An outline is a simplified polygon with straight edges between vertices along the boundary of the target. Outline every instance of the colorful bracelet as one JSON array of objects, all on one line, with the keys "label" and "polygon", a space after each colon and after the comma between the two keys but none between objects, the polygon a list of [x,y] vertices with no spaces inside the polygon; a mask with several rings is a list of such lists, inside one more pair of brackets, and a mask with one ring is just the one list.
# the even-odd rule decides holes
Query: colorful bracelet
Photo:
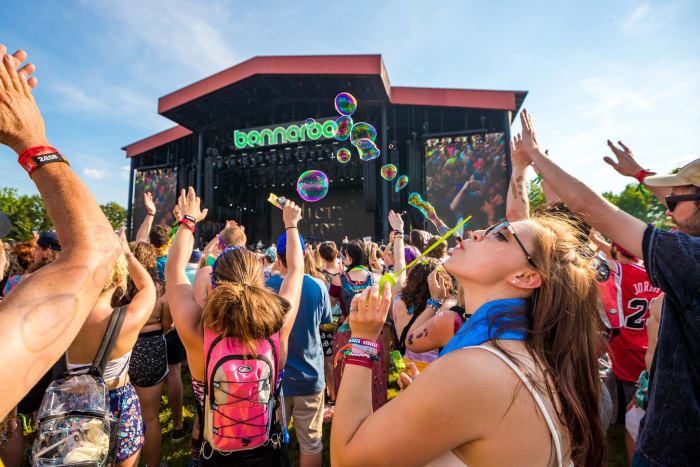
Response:
[{"label": "colorful bracelet", "polygon": [[429,306],[435,308],[436,310],[440,310],[438,309],[442,308],[442,301],[438,300],[439,299],[429,298],[427,301],[426,307],[427,306]]},{"label": "colorful bracelet", "polygon": [[180,225],[184,225],[188,227],[193,234],[194,234],[195,230],[195,223],[186,218],[182,218],[178,223],[178,227]]},{"label": "colorful bracelet", "polygon": [[373,362],[370,358],[355,356],[347,356],[344,360],[345,364],[362,366],[371,369],[373,368]]},{"label": "colorful bracelet", "polygon": [[37,168],[43,165],[55,162],[63,162],[71,166],[60,153],[55,148],[48,146],[38,146],[27,149],[19,154],[18,158],[18,162],[28,173],[31,177],[32,172]]},{"label": "colorful bracelet", "polygon": [[635,176],[635,178],[640,182],[638,183],[643,184],[644,182],[645,177],[649,176],[654,174],[654,172],[644,169],[638,172]]}]

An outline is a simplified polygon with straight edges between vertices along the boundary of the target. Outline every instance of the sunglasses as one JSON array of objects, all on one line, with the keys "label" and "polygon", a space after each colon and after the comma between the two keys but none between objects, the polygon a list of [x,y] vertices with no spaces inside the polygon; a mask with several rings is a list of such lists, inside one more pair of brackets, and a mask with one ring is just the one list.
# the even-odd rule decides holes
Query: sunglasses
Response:
[{"label": "sunglasses", "polygon": [[509,222],[503,222],[492,226],[491,226],[485,230],[484,237],[490,237],[492,236],[503,241],[507,242],[508,238],[505,232],[509,232],[515,240],[525,255],[529,263],[535,268],[537,267],[532,258],[517,235],[514,229]]},{"label": "sunglasses", "polygon": [[700,193],[694,193],[696,194],[677,195],[673,195],[665,196],[665,201],[669,211],[673,212],[679,202],[684,201],[689,201],[700,200]]}]

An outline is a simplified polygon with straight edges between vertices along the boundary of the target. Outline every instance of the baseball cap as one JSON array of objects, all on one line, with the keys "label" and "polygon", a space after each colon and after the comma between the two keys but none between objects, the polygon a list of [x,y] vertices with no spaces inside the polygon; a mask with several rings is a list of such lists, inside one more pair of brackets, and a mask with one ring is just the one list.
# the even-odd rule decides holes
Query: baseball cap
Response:
[{"label": "baseball cap", "polygon": [[193,250],[189,260],[189,263],[198,263],[201,259],[202,256],[201,252],[197,250]]},{"label": "baseball cap", "polygon": [[700,187],[700,157],[686,165],[676,174],[671,174],[664,176],[651,176],[645,177],[644,182],[646,185],[653,186],[663,186],[667,187],[672,186],[679,186],[692,185]]},{"label": "baseball cap", "polygon": [[[279,238],[276,244],[277,254],[286,256],[286,242],[287,240],[285,231]],[[302,252],[305,254],[305,244],[302,236],[299,232],[299,238],[301,245]]]},{"label": "baseball cap", "polygon": [[61,247],[56,232],[51,231],[41,234],[37,241],[37,245],[45,249],[51,249],[55,251],[61,251]]}]

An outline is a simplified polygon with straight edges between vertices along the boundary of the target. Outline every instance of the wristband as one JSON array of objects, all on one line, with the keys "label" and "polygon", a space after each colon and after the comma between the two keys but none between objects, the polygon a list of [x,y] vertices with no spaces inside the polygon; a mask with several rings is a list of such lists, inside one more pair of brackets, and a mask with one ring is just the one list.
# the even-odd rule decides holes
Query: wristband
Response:
[{"label": "wristband", "polygon": [[193,217],[189,215],[185,215],[182,217],[184,218],[179,221],[186,220],[192,223],[192,224],[196,224],[196,219]]},{"label": "wristband", "polygon": [[427,302],[426,306],[429,306],[434,308],[437,310],[439,310],[442,306],[442,301],[435,299],[431,297],[431,298],[428,299]]},{"label": "wristband", "polygon": [[373,368],[373,361],[366,357],[354,356],[349,356],[344,359],[345,364],[361,366],[371,369]]},{"label": "wristband", "polygon": [[63,157],[55,148],[48,146],[40,146],[31,148],[21,152],[18,158],[18,163],[31,175],[34,170],[40,166],[50,163],[57,162],[63,162],[69,165],[67,161]]},{"label": "wristband", "polygon": [[128,257],[135,257],[134,253],[130,251],[129,252],[124,254]]},{"label": "wristband", "polygon": [[285,230],[286,231],[290,229],[294,229],[298,227],[296,226],[289,226],[291,227],[286,227]]},{"label": "wristband", "polygon": [[147,212],[146,214],[147,216],[151,216],[155,217],[155,213],[151,213]]},{"label": "wristband", "polygon": [[186,218],[189,216],[184,216],[186,217],[182,219],[178,222],[178,226],[180,225],[184,225],[188,227],[190,231],[194,234],[195,230],[195,223]]},{"label": "wristband", "polygon": [[640,185],[644,183],[644,178],[650,175],[654,174],[654,172],[644,169],[638,172],[635,176],[635,178],[639,181]]}]

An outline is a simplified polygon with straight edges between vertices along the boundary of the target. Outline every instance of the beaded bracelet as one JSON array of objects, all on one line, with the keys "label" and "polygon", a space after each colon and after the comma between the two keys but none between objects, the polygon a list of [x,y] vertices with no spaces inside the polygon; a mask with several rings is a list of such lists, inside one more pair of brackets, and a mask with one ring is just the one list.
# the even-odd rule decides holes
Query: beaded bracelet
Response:
[{"label": "beaded bracelet", "polygon": [[442,307],[442,303],[440,300],[432,298],[428,298],[426,306],[429,306],[434,308],[437,310],[438,310]]}]

